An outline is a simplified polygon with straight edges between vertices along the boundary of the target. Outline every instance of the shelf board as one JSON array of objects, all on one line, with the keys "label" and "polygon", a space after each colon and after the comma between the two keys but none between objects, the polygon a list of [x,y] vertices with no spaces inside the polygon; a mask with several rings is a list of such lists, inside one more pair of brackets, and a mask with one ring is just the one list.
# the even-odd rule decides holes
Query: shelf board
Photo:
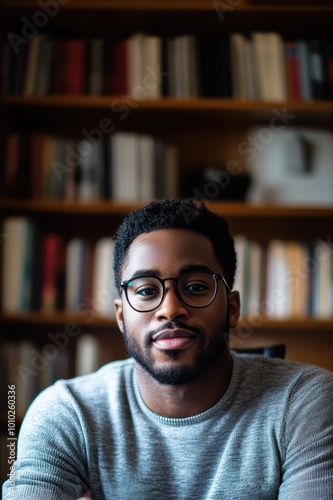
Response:
[{"label": "shelf board", "polygon": [[117,328],[116,320],[109,317],[107,317],[95,314],[94,318],[90,318],[90,314],[87,310],[87,314],[81,313],[51,312],[30,312],[8,313],[2,313],[0,316],[0,324],[4,325],[9,325],[22,324],[40,326],[60,326],[65,325],[68,323],[74,323],[79,326],[86,327],[90,326],[94,328],[104,328],[106,327]]},{"label": "shelf board", "polygon": [[5,106],[36,107],[59,108],[57,107],[74,108],[110,108],[111,105],[116,107],[127,106],[133,111],[137,110],[172,111],[208,111],[215,112],[230,111],[243,113],[270,112],[275,108],[282,111],[286,106],[289,112],[332,113],[333,109],[333,101],[266,101],[212,98],[187,98],[165,97],[161,98],[136,100],[128,96],[91,96],[85,95],[81,96],[71,95],[27,96],[12,95],[0,97],[0,105]]},{"label": "shelf board", "polygon": [[[0,214],[30,215],[36,214],[95,215],[109,215],[122,216],[126,214],[131,210],[144,206],[144,202],[120,203],[108,201],[85,202],[57,200],[26,200],[2,199],[0,202]],[[306,218],[315,219],[320,219],[333,218],[333,206],[292,206],[270,205],[252,205],[244,203],[232,202],[218,202],[207,202],[207,207],[211,210],[227,217],[258,218],[290,218],[290,217],[302,219]]]},{"label": "shelf board", "polygon": [[[316,319],[312,317],[305,318],[271,319],[266,318],[262,320],[262,324],[255,326],[253,324],[253,330],[263,332],[270,331],[274,332],[293,331],[297,332],[308,331],[313,331],[317,330],[333,332],[333,318],[321,319]],[[240,327],[251,327],[251,319],[244,318],[244,320],[241,320],[239,324]]]},{"label": "shelf board", "polygon": [[[209,11],[213,10],[214,6],[210,0],[193,0],[190,2],[186,0],[142,0],[139,2],[135,0],[71,0],[68,4],[62,5],[61,8],[67,10],[78,9],[97,10],[101,10],[127,9],[140,11],[141,10],[177,10],[191,11],[195,10],[204,11]],[[244,0],[240,2],[220,3],[221,9],[224,4],[226,10],[248,11],[269,12],[283,11],[290,12],[306,11],[313,12],[330,12],[333,10],[328,1],[322,0],[314,5],[305,1],[299,2],[295,1],[290,5],[283,2],[277,2],[267,6],[267,2],[251,2]],[[4,8],[37,8],[39,3],[35,0],[1,0],[0,6]]]},{"label": "shelf board", "polygon": [[134,204],[119,203],[111,201],[81,202],[76,201],[54,200],[4,200],[0,200],[0,213],[21,214],[21,215],[46,214],[84,215],[88,214],[95,215],[117,215],[122,216],[134,208],[137,208],[143,204],[136,203]]},{"label": "shelf board", "polygon": [[[159,128],[169,130],[171,126],[180,130],[197,129],[203,126],[222,129],[228,126],[245,127],[262,124],[270,125],[273,121],[281,125],[308,126],[333,127],[333,101],[257,101],[233,99],[211,98],[185,98],[167,97],[136,100],[128,96],[87,96],[51,95],[46,97],[38,96],[25,97],[21,96],[4,96],[0,98],[0,108],[3,112],[16,117],[17,126],[25,119],[25,115],[33,116],[37,128],[53,122],[58,126],[64,127],[63,117],[66,112],[66,126],[72,125],[75,130],[89,114],[92,121],[97,122],[107,113],[120,128],[130,127],[134,128],[141,127],[145,121],[147,127],[160,114],[158,121]],[[122,114],[127,109],[126,121],[121,119]]]},{"label": "shelf board", "polygon": [[[110,327],[111,328],[118,328],[115,319],[98,315],[89,320],[84,318],[82,314],[60,312],[56,313],[31,312],[25,313],[2,313],[0,316],[0,325],[4,326],[9,325],[16,325],[24,324],[40,326],[62,326],[69,322],[72,322],[79,326],[89,326],[94,329]],[[264,318],[259,326],[253,326],[253,330],[262,332],[271,331],[275,332],[284,330],[293,331],[313,331],[317,330],[326,331],[333,331],[333,318],[323,319],[308,318],[292,319],[294,318],[279,320],[268,319]],[[239,325],[241,327],[251,327],[251,319],[244,318]]]}]

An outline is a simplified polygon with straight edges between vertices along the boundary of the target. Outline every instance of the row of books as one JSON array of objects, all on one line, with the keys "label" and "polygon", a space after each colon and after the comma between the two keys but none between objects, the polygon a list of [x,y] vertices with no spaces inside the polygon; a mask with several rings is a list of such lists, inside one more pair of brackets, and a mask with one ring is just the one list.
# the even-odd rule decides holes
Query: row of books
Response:
[{"label": "row of books", "polygon": [[77,313],[87,310],[114,318],[114,310],[113,301],[118,295],[114,287],[113,270],[113,253],[114,243],[112,237],[105,237],[95,242],[85,241],[76,237],[66,242],[58,233],[42,234],[38,226],[26,217],[8,217],[4,222],[3,228],[2,271],[2,300],[3,310],[8,312],[39,311],[55,311],[60,310]]},{"label": "row of books", "polygon": [[249,240],[242,235],[236,235],[235,240],[235,245],[238,258],[238,268],[234,288],[240,291],[242,316],[257,314],[267,317],[280,319],[309,317],[322,318],[333,318],[333,243],[330,238],[326,241],[321,239],[311,243],[293,241],[271,240],[267,246],[261,245],[257,242]]},{"label": "row of books", "polygon": [[[114,318],[113,300],[119,295],[115,289],[112,265],[114,242],[111,237],[106,237],[94,242],[76,238],[66,241],[58,234],[41,234],[36,224],[24,217],[10,217],[5,220],[3,230],[2,283],[3,310],[8,311],[27,311],[32,310],[51,311],[62,310],[78,314],[87,311]],[[303,317],[311,316],[318,318],[333,317],[333,242],[319,239],[311,243],[293,241],[271,240],[266,247],[241,235],[235,235],[235,242],[238,259],[238,266],[234,288],[240,292],[242,314],[246,316],[255,313],[274,318]]]},{"label": "row of books", "polygon": [[[1,391],[7,391],[8,386],[15,385],[15,400],[16,406],[15,411],[17,420],[21,420],[30,404],[37,394],[56,380],[62,378],[68,378],[69,374],[69,356],[68,350],[59,350],[53,349],[51,358],[51,349],[43,351],[42,347],[28,340],[16,341],[3,341],[0,350]],[[6,398],[2,396],[0,410],[5,411],[6,409],[5,405]]]},{"label": "row of books", "polygon": [[16,53],[8,42],[3,52],[3,94],[33,95],[42,96],[53,94],[78,95],[129,95],[137,99],[171,96],[186,98],[200,96],[283,101],[289,99],[302,100],[333,99],[333,39],[319,38],[286,40],[277,32],[252,32],[249,36],[239,33],[232,33],[229,37],[207,36],[200,37],[188,34],[171,37],[162,37],[136,33],[126,39],[68,39],[54,38],[50,33],[43,33],[36,36]]},{"label": "row of books", "polygon": [[5,167],[3,171],[4,179],[2,183],[3,196],[19,198],[44,198],[87,201],[106,199],[112,199],[116,201],[148,201],[156,197],[176,197],[178,192],[177,165],[177,151],[175,147],[151,136],[124,132],[116,132],[102,142],[94,140],[90,137],[90,131],[79,140],[53,136],[45,134],[11,134],[6,137],[6,148]]},{"label": "row of books", "polygon": [[[59,379],[65,379],[75,375],[79,376],[93,372],[103,364],[113,359],[112,348],[105,350],[105,345],[94,335],[87,333],[80,333],[75,339],[71,337],[64,348],[63,336],[59,341],[56,332],[50,332],[45,336],[44,344],[38,344],[29,340],[13,341],[8,340],[2,343],[0,350],[1,393],[0,412],[6,413],[7,390],[8,386],[15,385],[16,407],[16,418],[19,422],[23,417],[28,407],[36,396],[44,389]],[[70,366],[73,358],[75,365]]]}]

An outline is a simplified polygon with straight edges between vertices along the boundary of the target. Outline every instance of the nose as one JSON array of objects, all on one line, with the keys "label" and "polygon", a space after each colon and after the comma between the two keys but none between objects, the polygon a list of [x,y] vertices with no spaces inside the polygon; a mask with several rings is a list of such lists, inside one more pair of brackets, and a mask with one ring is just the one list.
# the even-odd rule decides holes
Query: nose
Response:
[{"label": "nose", "polygon": [[166,287],[165,295],[161,304],[156,311],[156,315],[157,319],[162,320],[174,320],[177,318],[186,319],[189,315],[188,308],[178,295],[175,284],[170,285]]}]

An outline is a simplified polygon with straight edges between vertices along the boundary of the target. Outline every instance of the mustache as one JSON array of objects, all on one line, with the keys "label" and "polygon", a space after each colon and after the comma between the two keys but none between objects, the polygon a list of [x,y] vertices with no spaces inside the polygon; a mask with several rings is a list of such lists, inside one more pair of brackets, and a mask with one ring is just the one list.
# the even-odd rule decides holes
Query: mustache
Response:
[{"label": "mustache", "polygon": [[168,321],[161,325],[156,329],[148,331],[145,336],[145,343],[148,344],[152,342],[153,336],[165,330],[179,329],[183,329],[189,331],[200,338],[204,337],[204,332],[202,328],[195,326],[191,326],[184,323],[180,321]]}]

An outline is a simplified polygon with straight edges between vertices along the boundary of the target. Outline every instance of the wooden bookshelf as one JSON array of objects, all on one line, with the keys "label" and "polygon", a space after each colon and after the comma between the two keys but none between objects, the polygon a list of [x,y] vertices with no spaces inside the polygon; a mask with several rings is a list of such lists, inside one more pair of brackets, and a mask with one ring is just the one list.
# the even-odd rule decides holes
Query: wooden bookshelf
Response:
[{"label": "wooden bookshelf", "polygon": [[[283,112],[284,108],[297,115],[292,125],[333,128],[333,101],[267,101],[212,98],[181,98],[167,97],[137,101],[124,95],[92,96],[51,95],[44,97],[25,97],[18,95],[2,96],[0,100],[1,123],[0,129],[3,133],[16,131],[32,133],[36,131],[55,134],[80,134],[83,128],[91,129],[97,126],[98,120],[107,115],[111,105],[130,107],[130,116],[119,125],[119,129],[142,133],[158,132],[162,138],[176,142],[180,153],[179,183],[186,184],[187,176],[197,159],[212,164],[217,160],[239,159],[235,148],[244,138],[248,127],[268,124],[274,108]],[[95,0],[70,0],[50,22],[50,28],[71,37],[108,37],[112,29],[115,34],[131,34],[140,30],[163,36],[191,33],[199,36],[212,33],[226,36],[232,32],[277,31],[288,37],[303,37],[315,35],[331,35],[333,19],[333,4],[324,1],[315,3],[310,1],[272,2],[244,0],[240,2],[222,2],[226,9],[223,22],[219,16],[218,5],[208,0]],[[310,241],[320,237],[326,240],[332,233],[333,206],[280,206],[272,205],[256,206],[238,202],[228,203],[216,200],[207,200],[208,207],[226,217],[234,234],[241,233],[250,238],[267,243],[272,238],[293,239]],[[1,199],[0,204],[0,219],[13,215],[28,216],[51,230],[62,232],[68,238],[74,235],[93,239],[112,235],[125,214],[142,203],[116,203],[112,201],[100,201],[85,203],[40,199],[31,200]],[[297,344],[301,348],[303,332],[307,340],[306,349],[311,352],[310,360],[329,366],[323,353],[331,347],[330,335],[333,329],[333,318],[316,320],[312,318],[296,319],[291,318],[280,321],[265,319],[254,330],[250,343],[258,334],[257,340],[264,342],[282,338],[291,348],[292,356],[297,359]],[[111,319],[97,316],[88,323],[78,314],[30,312],[0,315],[1,329],[21,338],[25,331],[43,337],[49,328],[60,328],[68,322],[75,322],[83,329],[104,336],[104,343],[110,342],[110,333],[117,330],[115,322]],[[0,8],[2,43],[12,24],[20,21],[22,16],[32,16],[40,7],[37,0],[0,0]],[[316,349],[309,348],[311,337],[318,339]],[[240,326],[247,327],[246,317]],[[300,360],[309,359],[302,353]]]}]

